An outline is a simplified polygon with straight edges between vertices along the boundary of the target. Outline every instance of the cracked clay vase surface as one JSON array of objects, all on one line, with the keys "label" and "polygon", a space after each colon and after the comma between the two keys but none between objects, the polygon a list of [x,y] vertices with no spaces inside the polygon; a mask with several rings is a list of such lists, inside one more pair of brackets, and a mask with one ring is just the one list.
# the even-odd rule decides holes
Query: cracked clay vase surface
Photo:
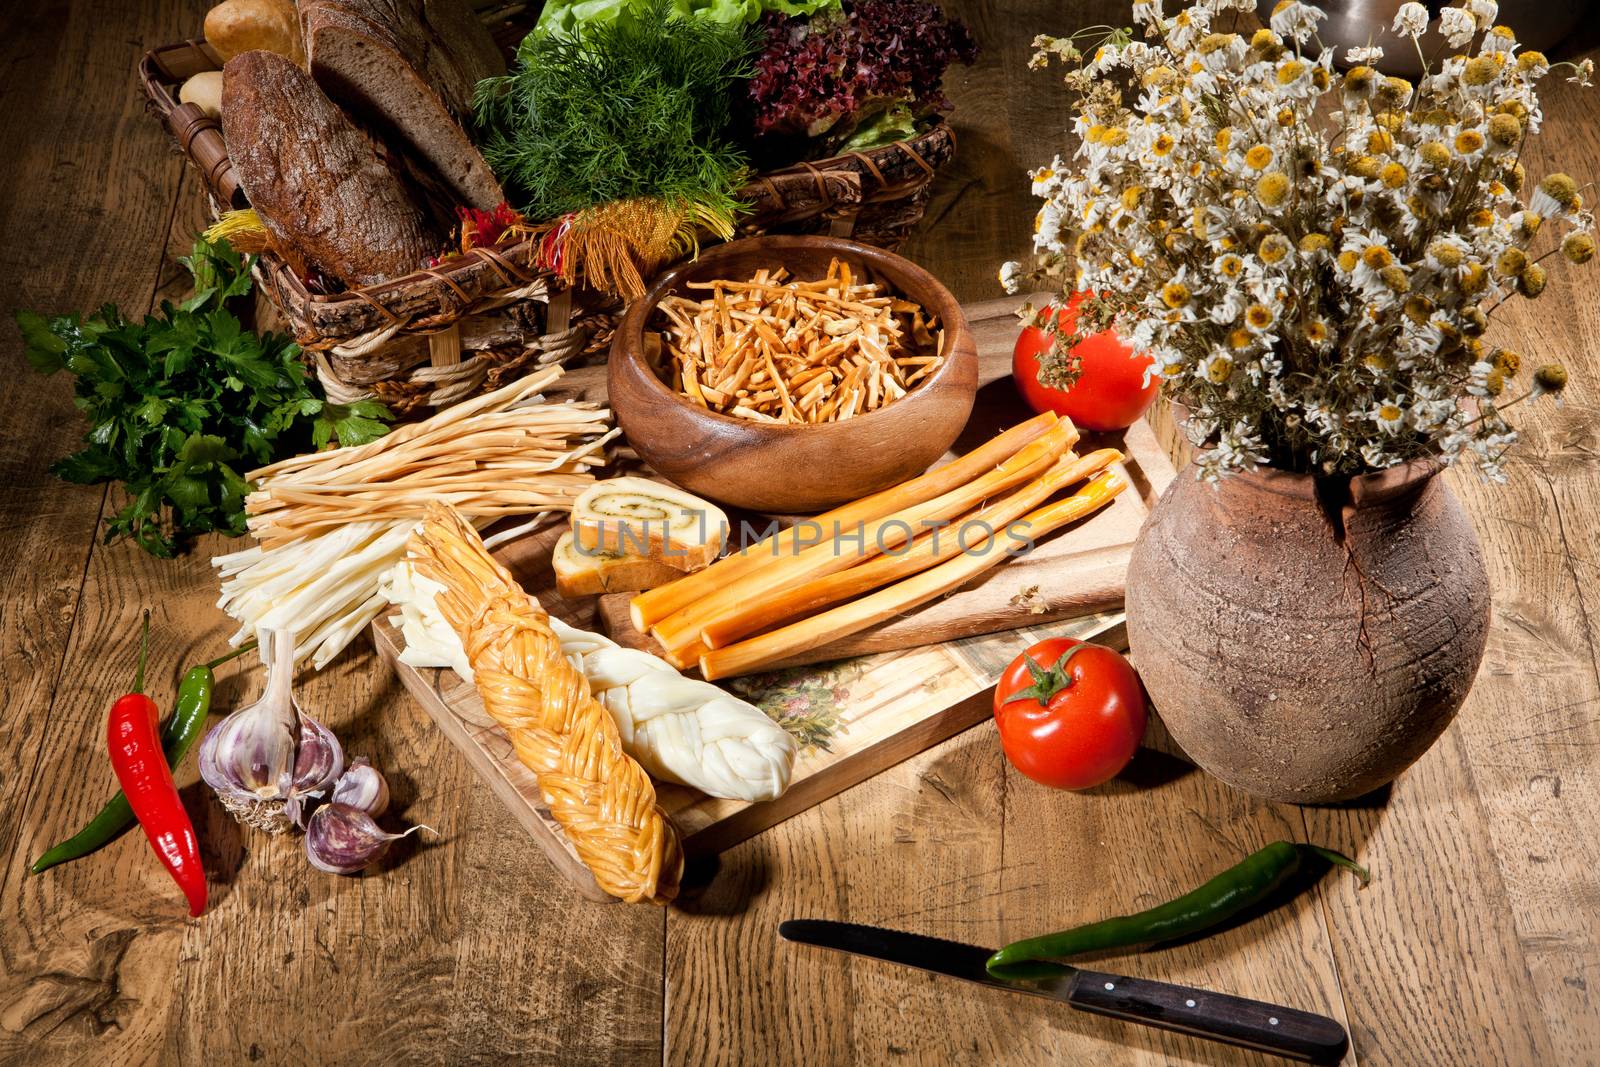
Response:
[{"label": "cracked clay vase surface", "polygon": [[1168,488],[1148,517],[1133,551],[1127,582],[1127,628],[1132,655],[1160,718],[1178,744],[1203,769],[1250,794],[1282,801],[1311,804],[1353,799],[1392,781],[1438,738],[1465,699],[1484,651],[1490,599],[1482,552],[1469,519],[1433,464],[1419,462],[1317,488],[1314,478],[1265,469],[1225,478],[1214,488],[1185,470]]}]

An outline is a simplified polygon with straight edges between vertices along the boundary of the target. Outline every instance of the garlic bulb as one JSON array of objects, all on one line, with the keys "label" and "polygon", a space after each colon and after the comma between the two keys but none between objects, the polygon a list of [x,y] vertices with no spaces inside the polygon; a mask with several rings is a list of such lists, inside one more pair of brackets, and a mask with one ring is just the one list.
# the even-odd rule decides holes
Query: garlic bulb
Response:
[{"label": "garlic bulb", "polygon": [[389,790],[384,776],[372,766],[365,756],[357,756],[351,763],[335,784],[330,799],[331,803],[343,803],[360,809],[375,817],[383,814],[389,804]]},{"label": "garlic bulb", "polygon": [[417,825],[399,834],[388,833],[378,826],[371,814],[350,804],[331,802],[317,808],[310,818],[305,835],[307,857],[312,866],[329,873],[354,874],[381,858],[391,842],[425,828]]},{"label": "garlic bulb", "polygon": [[270,833],[281,833],[302,822],[304,801],[323,796],[343,770],[343,750],[333,733],[301,710],[292,692],[295,652],[292,633],[264,630],[259,635],[261,657],[268,670],[266,691],[256,704],[237,710],[208,732],[200,747],[199,762],[202,779],[215,791],[226,809],[242,823]]}]

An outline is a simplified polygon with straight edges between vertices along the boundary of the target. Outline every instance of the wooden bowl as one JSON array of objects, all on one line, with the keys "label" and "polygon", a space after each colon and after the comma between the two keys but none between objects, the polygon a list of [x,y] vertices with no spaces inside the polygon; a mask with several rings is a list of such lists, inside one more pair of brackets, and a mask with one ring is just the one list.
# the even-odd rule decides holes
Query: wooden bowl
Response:
[{"label": "wooden bowl", "polygon": [[[609,399],[618,423],[634,451],[658,473],[693,493],[732,506],[773,513],[809,513],[868,495],[919,474],[946,452],[965,426],[975,400],[978,367],[975,344],[958,302],[932,275],[892,252],[838,238],[776,235],[755,237],[717,246],[660,277],[644,297],[630,305],[612,340],[608,374]],[[901,398],[877,410],[845,421],[810,425],[773,425],[707,411],[666,385],[645,354],[644,336],[661,300],[692,282],[720,279],[746,280],[762,268],[784,267],[802,279],[823,277],[833,256],[863,268],[894,291],[936,315],[944,330],[944,364]]]}]

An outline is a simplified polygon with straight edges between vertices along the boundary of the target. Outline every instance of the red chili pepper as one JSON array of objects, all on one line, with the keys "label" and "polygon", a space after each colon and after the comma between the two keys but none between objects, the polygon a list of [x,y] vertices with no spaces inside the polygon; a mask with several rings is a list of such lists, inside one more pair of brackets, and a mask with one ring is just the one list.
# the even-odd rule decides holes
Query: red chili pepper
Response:
[{"label": "red chili pepper", "polygon": [[118,699],[111,710],[108,726],[109,757],[123,791],[157,855],[187,897],[190,915],[198,918],[207,906],[207,887],[193,824],[184,808],[162,748],[159,730],[159,708],[142,690],[148,646],[149,612],[145,611],[134,691]]}]

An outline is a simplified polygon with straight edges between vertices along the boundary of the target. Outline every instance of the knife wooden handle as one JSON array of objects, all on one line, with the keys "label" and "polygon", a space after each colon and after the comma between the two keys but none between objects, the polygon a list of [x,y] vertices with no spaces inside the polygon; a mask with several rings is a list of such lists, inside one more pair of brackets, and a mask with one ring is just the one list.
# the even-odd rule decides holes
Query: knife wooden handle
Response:
[{"label": "knife wooden handle", "polygon": [[1348,1047],[1348,1037],[1339,1022],[1320,1015],[1258,1001],[1165,983],[1079,970],[1065,1001],[1078,1009],[1317,1064],[1338,1063]]}]

